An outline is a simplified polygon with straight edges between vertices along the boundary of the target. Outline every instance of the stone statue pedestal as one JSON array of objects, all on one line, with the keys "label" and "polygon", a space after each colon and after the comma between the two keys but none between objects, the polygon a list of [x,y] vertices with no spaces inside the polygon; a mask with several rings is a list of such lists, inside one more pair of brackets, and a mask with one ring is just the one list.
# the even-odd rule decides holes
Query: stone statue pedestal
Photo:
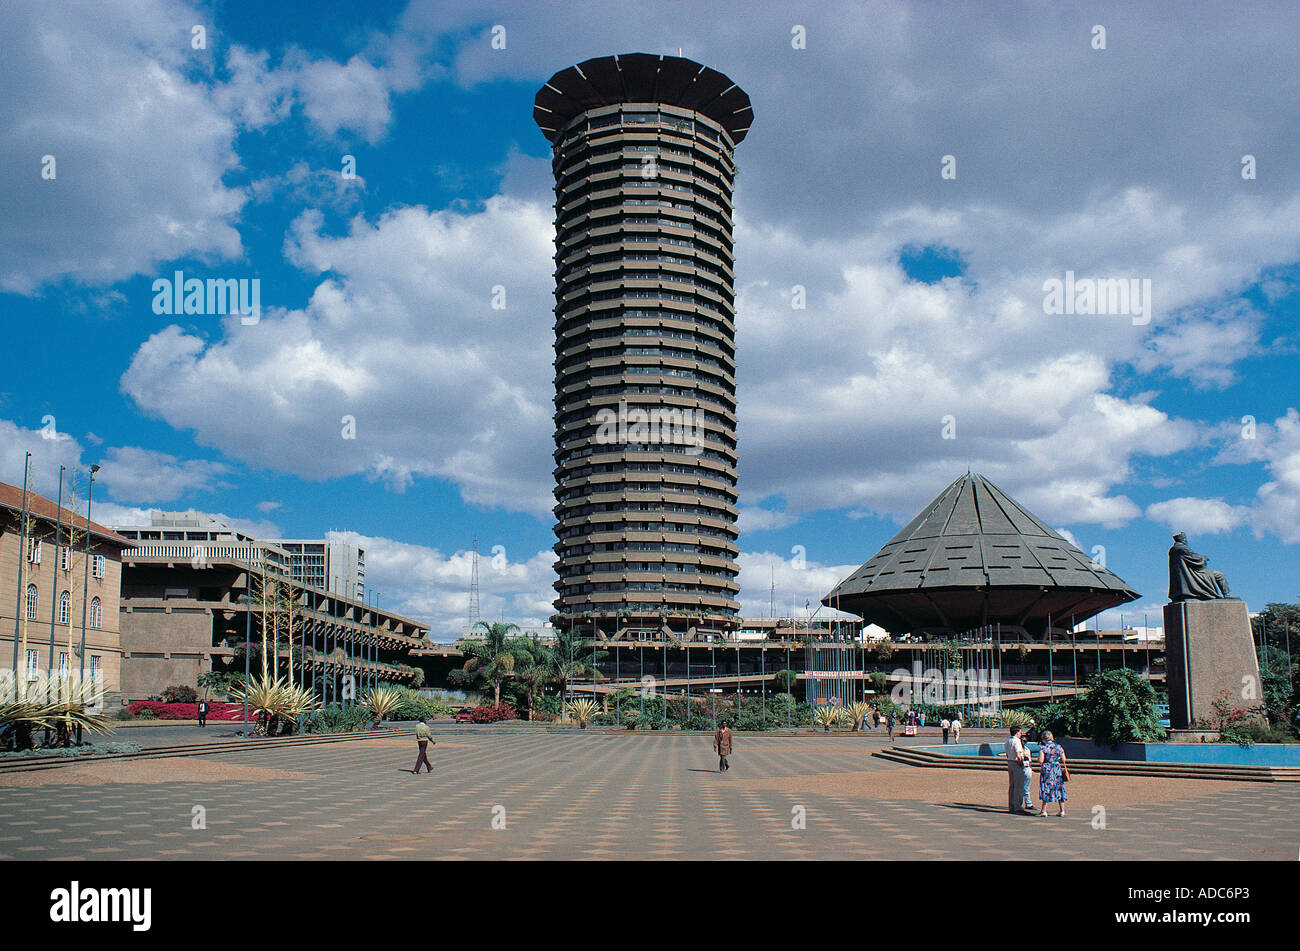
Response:
[{"label": "stone statue pedestal", "polygon": [[1212,600],[1193,600],[1170,603],[1163,608],[1166,649],[1166,682],[1169,696],[1171,728],[1181,730],[1216,719],[1213,703],[1225,689],[1234,707],[1255,708],[1262,704],[1262,687],[1246,604],[1241,600],[1229,598]]}]

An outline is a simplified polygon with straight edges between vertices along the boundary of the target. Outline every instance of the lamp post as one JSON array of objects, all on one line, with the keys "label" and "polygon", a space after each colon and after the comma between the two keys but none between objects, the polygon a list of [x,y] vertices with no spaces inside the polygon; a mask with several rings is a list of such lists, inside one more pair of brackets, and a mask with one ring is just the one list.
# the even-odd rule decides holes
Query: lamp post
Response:
[{"label": "lamp post", "polygon": [[23,580],[23,573],[27,544],[26,532],[27,524],[27,504],[28,486],[31,451],[25,452],[22,506],[19,518],[20,524],[20,542],[18,558],[14,636],[13,643],[13,668],[16,690],[22,691],[24,681],[19,675],[19,633],[24,591]]},{"label": "lamp post", "polygon": [[[95,474],[101,467],[96,464],[91,466],[88,490],[87,521],[86,530],[86,552],[83,573],[83,614],[81,628],[79,667],[79,683],[84,683],[85,661],[86,628],[89,568],[91,557],[92,538],[91,517],[93,502],[93,487]],[[78,745],[82,740],[82,726],[78,723]],[[101,623],[102,621],[102,601],[101,603]]]},{"label": "lamp post", "polygon": [[62,500],[63,476],[66,467],[60,464],[54,561],[52,573],[51,592],[50,635],[48,669],[52,672],[55,666],[55,640],[56,606],[58,602],[58,581],[61,564]]},{"label": "lamp post", "polygon": [[[254,601],[249,594],[240,595],[239,602],[245,606],[246,626],[244,650],[245,656],[245,677],[243,695],[243,737],[248,738],[248,695],[251,679],[250,663],[251,649],[251,623]],[[247,576],[251,587],[252,570],[250,565]]]}]

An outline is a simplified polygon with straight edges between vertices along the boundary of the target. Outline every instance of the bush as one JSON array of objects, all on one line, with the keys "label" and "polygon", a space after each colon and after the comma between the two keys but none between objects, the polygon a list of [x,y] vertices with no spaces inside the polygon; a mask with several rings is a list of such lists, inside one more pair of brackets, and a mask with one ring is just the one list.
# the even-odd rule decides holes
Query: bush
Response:
[{"label": "bush", "polygon": [[313,733],[336,733],[359,732],[369,729],[373,722],[373,716],[368,708],[357,705],[345,707],[336,703],[313,712],[304,719],[304,732]]},{"label": "bush", "polygon": [[470,721],[474,723],[486,723],[503,721],[517,718],[516,710],[508,704],[503,702],[489,705],[469,708]]},{"label": "bush", "polygon": [[1124,742],[1153,742],[1164,738],[1164,730],[1159,723],[1156,694],[1150,683],[1129,668],[1096,674],[1089,680],[1087,692],[1076,697],[1071,705],[1081,731],[1100,745],[1116,746]]},{"label": "bush", "polygon": [[[153,719],[178,720],[197,719],[197,703],[165,703],[157,701],[133,701],[124,709],[132,716],[138,719]],[[238,703],[209,701],[208,720],[232,721],[242,719],[242,705]],[[123,719],[119,714],[118,718]]]},{"label": "bush", "polygon": [[197,691],[192,687],[184,685],[173,685],[166,687],[161,696],[161,700],[165,703],[171,704],[182,703],[195,703],[198,699]]},{"label": "bush", "polygon": [[115,718],[120,721],[130,721],[135,719],[135,716],[128,707],[121,707],[115,714]]}]

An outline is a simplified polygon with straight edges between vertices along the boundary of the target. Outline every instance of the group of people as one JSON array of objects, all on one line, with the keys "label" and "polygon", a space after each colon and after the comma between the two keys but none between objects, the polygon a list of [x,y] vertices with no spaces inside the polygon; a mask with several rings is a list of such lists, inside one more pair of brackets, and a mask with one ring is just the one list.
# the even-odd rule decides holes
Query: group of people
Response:
[{"label": "group of people", "polygon": [[1005,747],[1009,777],[1008,798],[1008,811],[1013,814],[1046,816],[1048,803],[1058,803],[1057,817],[1065,817],[1065,804],[1068,800],[1066,785],[1070,779],[1065,753],[1050,730],[1042,731],[1037,758],[1041,807],[1036,812],[1031,797],[1031,787],[1034,759],[1030,744],[1021,727],[1012,726]]}]

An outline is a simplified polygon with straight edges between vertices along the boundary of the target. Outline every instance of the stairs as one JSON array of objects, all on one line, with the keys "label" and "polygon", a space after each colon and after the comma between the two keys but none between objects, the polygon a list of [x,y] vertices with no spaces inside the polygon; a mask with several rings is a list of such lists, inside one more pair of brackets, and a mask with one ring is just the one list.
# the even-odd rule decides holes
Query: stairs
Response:
[{"label": "stairs", "polygon": [[[1076,759],[1069,759],[1068,766],[1071,774],[1217,780],[1243,782],[1300,782],[1300,767],[1243,766]],[[887,747],[871,755],[893,762],[925,768],[968,769],[992,771],[1005,771],[1007,767],[1003,757],[954,755],[921,748]]]}]

